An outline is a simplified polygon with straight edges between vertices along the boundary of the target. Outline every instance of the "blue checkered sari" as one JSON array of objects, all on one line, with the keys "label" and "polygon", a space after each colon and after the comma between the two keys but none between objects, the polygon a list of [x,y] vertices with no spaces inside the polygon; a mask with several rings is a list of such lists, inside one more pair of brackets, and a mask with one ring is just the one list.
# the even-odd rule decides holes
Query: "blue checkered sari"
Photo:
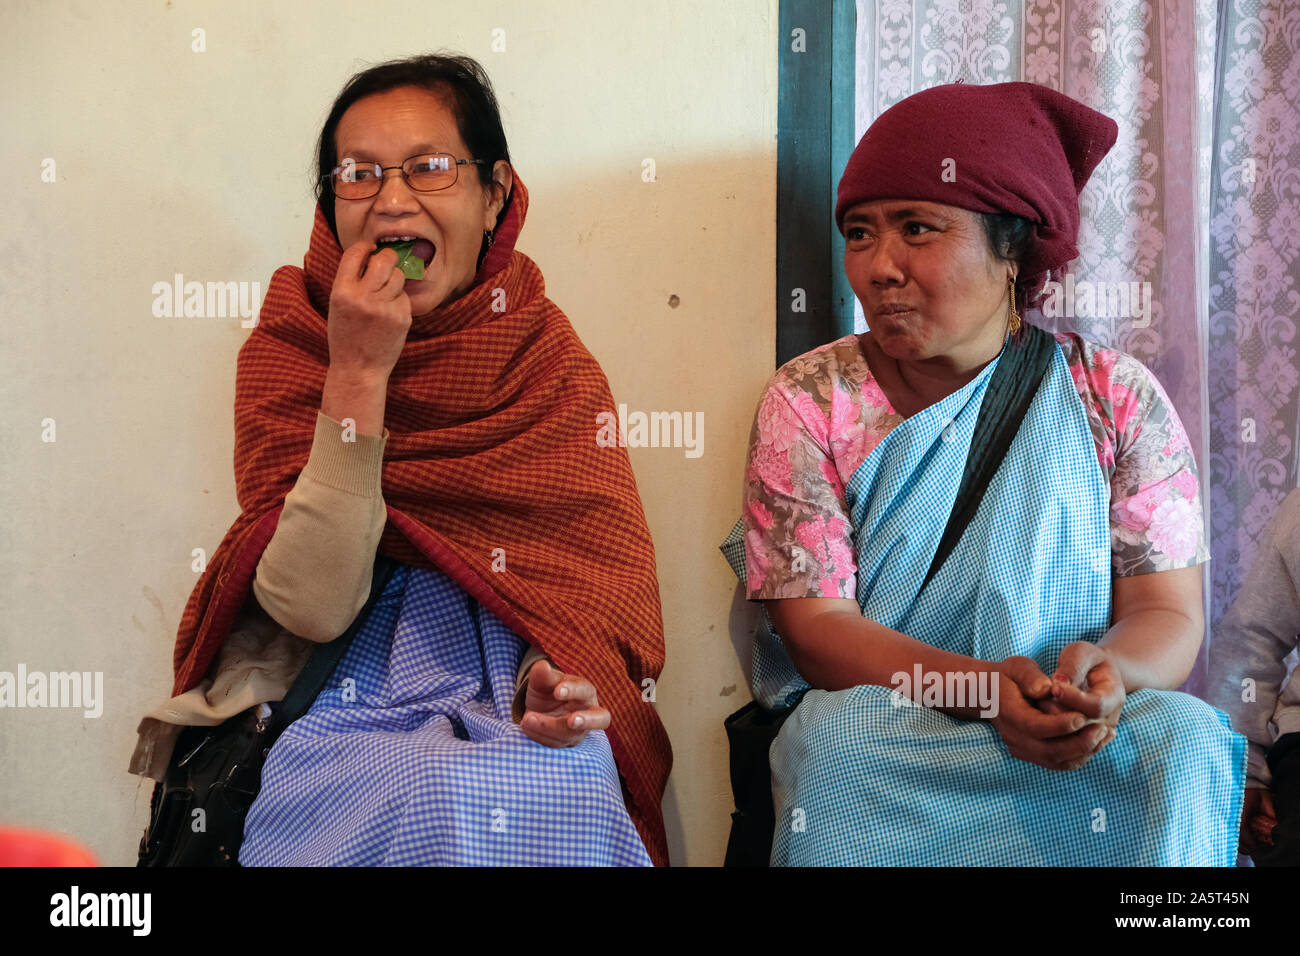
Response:
[{"label": "blue checkered sari", "polygon": [[518,667],[526,644],[443,574],[400,565],[309,712],[289,726],[271,750],[263,770],[261,791],[248,813],[239,859],[242,865],[652,865],[626,809],[617,770],[605,733],[593,730],[576,748],[554,749],[532,742],[509,717]]},{"label": "blue checkered sari", "polygon": [[[1128,695],[1114,739],[1081,769],[1059,773],[1012,757],[989,722],[960,720],[928,707],[893,707],[892,689],[864,684],[844,691],[807,690],[769,751],[777,827],[770,861],[775,865],[1234,865],[1236,857],[1247,745],[1222,712],[1187,694],[1146,689]],[[865,617],[944,650],[985,660],[1028,655],[1050,676],[1062,648],[1076,640],[1098,641],[1108,629],[1112,587],[1108,517],[1110,495],[1080,398],[1058,343],[1047,375],[972,521],[943,567],[923,591],[921,587],[957,494],[981,403],[996,361],[960,390],[899,424],[872,452],[846,486],[858,571],[857,599]],[[792,666],[764,611],[754,652],[754,698],[777,710],[808,687]],[[723,549],[744,580],[743,541],[734,534]]]}]

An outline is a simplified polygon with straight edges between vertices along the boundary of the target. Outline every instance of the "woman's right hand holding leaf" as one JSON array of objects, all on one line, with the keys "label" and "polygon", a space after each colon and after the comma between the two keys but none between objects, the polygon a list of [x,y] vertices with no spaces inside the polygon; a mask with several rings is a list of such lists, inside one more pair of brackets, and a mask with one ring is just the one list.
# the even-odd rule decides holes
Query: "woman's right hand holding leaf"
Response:
[{"label": "woman's right hand holding leaf", "polygon": [[376,243],[361,240],[348,248],[342,255],[331,293],[327,328],[329,364],[323,389],[321,412],[339,422],[351,419],[358,433],[377,437],[383,433],[388,378],[400,356],[412,322],[411,302],[404,290],[406,278],[396,266],[397,254],[389,247],[372,256]]},{"label": "woman's right hand holding leaf", "polygon": [[328,321],[328,339],[331,369],[351,376],[387,378],[399,358],[412,321],[410,300],[404,290],[406,278],[396,266],[398,254],[388,247],[371,256],[377,245],[367,239],[352,245],[343,253],[331,292]]}]

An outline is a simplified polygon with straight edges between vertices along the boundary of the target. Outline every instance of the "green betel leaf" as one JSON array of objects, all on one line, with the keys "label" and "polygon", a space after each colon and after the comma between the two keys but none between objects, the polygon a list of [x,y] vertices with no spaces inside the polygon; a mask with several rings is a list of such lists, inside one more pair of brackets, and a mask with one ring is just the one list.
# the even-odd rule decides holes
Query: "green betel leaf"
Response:
[{"label": "green betel leaf", "polygon": [[423,279],[425,268],[423,260],[411,254],[412,243],[405,243],[403,249],[399,251],[398,267],[407,278],[416,280]]},{"label": "green betel leaf", "polygon": [[423,260],[413,255],[412,251],[414,244],[413,240],[397,243],[381,243],[378,249],[391,248],[398,254],[397,266],[408,279],[418,280],[423,279],[425,268]]}]

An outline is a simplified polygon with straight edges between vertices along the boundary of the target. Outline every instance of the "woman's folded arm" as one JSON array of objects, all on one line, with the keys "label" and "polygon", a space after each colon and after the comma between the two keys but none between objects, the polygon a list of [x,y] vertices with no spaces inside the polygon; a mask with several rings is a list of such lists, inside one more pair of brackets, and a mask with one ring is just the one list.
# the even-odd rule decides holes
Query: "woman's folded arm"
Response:
[{"label": "woman's folded arm", "polygon": [[[911,677],[914,665],[919,663],[924,673],[999,673],[999,664],[945,651],[890,629],[863,616],[855,600],[836,598],[797,598],[763,601],[774,626],[799,674],[815,688],[836,691],[867,683],[892,688],[900,686],[892,679],[899,671]],[[979,706],[937,708],[959,719],[979,719]]]},{"label": "woman's folded arm", "polygon": [[287,494],[277,527],[257,567],[252,590],[257,601],[283,628],[312,641],[329,642],[343,633],[364,606],[370,591],[375,555],[387,519],[381,488],[383,452],[387,437],[345,432],[342,423],[319,411],[310,455],[293,489]]},{"label": "woman's folded arm", "polygon": [[1113,579],[1112,626],[1098,644],[1106,649],[1116,661],[1127,693],[1146,688],[1171,690],[1177,688],[1190,674],[1203,638],[1204,627],[1202,607],[1201,566],[1186,567]]}]

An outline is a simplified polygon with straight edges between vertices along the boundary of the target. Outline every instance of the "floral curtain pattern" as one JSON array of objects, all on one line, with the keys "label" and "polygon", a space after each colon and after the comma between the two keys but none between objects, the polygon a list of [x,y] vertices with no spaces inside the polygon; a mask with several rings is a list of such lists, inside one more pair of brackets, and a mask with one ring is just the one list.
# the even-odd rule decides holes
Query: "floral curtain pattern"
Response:
[{"label": "floral curtain pattern", "polygon": [[[1069,330],[1134,355],[1152,369],[1179,411],[1198,461],[1213,559],[1207,569],[1207,623],[1213,625],[1228,607],[1252,561],[1264,527],[1289,489],[1300,483],[1300,390],[1295,341],[1300,262],[1300,4],[1263,0],[1149,0],[858,0],[855,125],[858,138],[882,110],[919,89],[955,81],[982,84],[1024,80],[1053,87],[1113,117],[1120,126],[1119,139],[1081,194],[1080,255],[1070,268],[1080,295],[1072,302],[1064,294],[1030,320],[1052,330]],[[1184,689],[1197,693],[1203,686],[1207,643]],[[855,328],[866,328],[859,306]]]},{"label": "floral curtain pattern", "polygon": [[1300,50],[1300,3],[1232,1],[1221,5],[1217,23],[1216,102],[1211,151],[1208,290],[1210,374],[1208,378],[1209,405],[1214,410],[1210,440],[1210,510],[1217,562],[1212,562],[1217,618],[1237,591],[1253,561],[1261,532],[1287,493],[1300,484],[1300,373],[1297,369],[1297,317],[1300,313]]}]

